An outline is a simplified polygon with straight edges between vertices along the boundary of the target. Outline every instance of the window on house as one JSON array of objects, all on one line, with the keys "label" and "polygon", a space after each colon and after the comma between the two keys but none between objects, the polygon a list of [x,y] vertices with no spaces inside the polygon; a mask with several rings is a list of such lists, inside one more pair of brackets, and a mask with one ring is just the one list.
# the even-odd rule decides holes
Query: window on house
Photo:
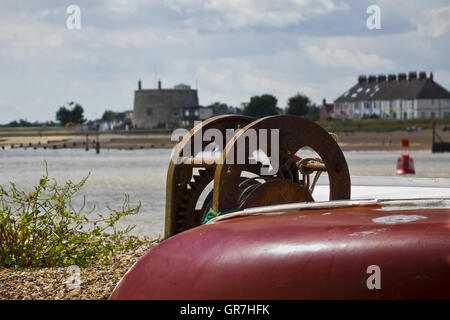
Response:
[{"label": "window on house", "polygon": [[177,108],[173,108],[172,111],[172,115],[174,116],[178,116],[179,112],[179,109]]},{"label": "window on house", "polygon": [[153,108],[149,107],[146,109],[147,115],[152,115],[152,109]]},{"label": "window on house", "polygon": [[189,109],[185,109],[184,113],[186,117],[189,117],[190,111],[189,113]]}]

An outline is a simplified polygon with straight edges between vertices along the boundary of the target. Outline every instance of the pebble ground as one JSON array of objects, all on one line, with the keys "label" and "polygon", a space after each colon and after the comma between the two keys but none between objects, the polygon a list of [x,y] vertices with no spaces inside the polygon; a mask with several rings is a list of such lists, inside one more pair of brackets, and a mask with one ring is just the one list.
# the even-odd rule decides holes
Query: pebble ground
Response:
[{"label": "pebble ground", "polygon": [[5,300],[97,300],[108,299],[116,285],[134,263],[149,250],[158,243],[148,239],[142,245],[134,249],[129,249],[115,253],[111,258],[109,264],[105,265],[99,262],[87,267],[80,267],[80,279],[81,281],[79,290],[71,288],[67,283],[71,276],[67,268],[63,267],[41,268],[14,269],[8,268],[0,268],[0,299]]}]

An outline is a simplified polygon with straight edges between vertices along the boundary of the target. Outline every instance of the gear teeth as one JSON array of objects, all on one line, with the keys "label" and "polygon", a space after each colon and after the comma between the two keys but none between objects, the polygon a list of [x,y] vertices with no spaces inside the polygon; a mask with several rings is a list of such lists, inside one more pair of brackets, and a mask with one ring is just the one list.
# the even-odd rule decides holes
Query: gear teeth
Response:
[{"label": "gear teeth", "polygon": [[178,210],[177,217],[177,221],[180,220],[185,220],[187,218],[188,214],[186,211],[182,210],[180,210],[179,212]]},{"label": "gear teeth", "polygon": [[197,183],[194,181],[190,181],[188,184],[191,190],[197,189]]},{"label": "gear teeth", "polygon": [[181,202],[183,203],[180,203],[179,202],[178,207],[182,209],[187,209],[189,205],[189,203],[185,202]]},{"label": "gear teeth", "polygon": [[200,169],[197,173],[192,175],[191,181],[182,189],[177,197],[177,209],[176,215],[174,218],[174,226],[176,233],[183,232],[193,226],[190,225],[191,215],[196,214],[195,205],[199,197],[208,184],[211,182],[214,177],[214,170],[206,169]]}]

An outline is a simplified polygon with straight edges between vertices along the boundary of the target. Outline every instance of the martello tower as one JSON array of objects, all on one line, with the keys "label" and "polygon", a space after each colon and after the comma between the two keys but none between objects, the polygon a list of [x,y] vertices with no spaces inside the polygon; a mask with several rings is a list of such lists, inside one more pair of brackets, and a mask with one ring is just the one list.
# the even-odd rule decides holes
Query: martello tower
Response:
[{"label": "martello tower", "polygon": [[161,81],[158,81],[158,88],[154,89],[142,89],[142,83],[140,79],[138,82],[138,88],[134,93],[134,107],[133,122],[136,128],[171,128],[179,126],[183,116],[183,111],[186,109],[198,108],[198,97],[197,90],[191,89],[189,85],[181,84],[177,85],[173,88],[162,88]]}]

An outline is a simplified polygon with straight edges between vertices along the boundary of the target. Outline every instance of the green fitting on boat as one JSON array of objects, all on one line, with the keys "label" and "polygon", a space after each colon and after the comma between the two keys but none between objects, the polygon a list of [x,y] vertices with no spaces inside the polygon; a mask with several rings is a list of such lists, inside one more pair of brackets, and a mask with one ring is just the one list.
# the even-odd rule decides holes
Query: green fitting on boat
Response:
[{"label": "green fitting on boat", "polygon": [[223,212],[217,212],[213,210],[213,208],[210,209],[207,214],[203,222],[201,223],[203,224],[207,223],[210,220],[218,216],[220,216],[226,214],[235,212],[241,210],[240,207],[236,207],[238,208],[233,209]]}]

